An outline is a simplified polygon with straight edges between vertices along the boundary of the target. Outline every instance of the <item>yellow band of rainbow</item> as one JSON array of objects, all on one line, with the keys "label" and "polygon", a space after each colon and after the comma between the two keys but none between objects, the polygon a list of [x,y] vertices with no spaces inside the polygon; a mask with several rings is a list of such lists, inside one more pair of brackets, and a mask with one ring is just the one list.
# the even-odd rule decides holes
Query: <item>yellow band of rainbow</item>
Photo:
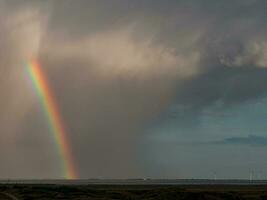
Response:
[{"label": "yellow band of rainbow", "polygon": [[52,133],[56,143],[60,158],[62,160],[63,174],[64,178],[71,179],[77,179],[77,174],[75,169],[70,146],[67,137],[60,114],[59,110],[50,88],[44,72],[43,72],[40,64],[36,61],[32,61],[27,64],[27,70],[30,76],[31,80],[36,92],[40,99],[43,109],[46,114],[49,124]]}]

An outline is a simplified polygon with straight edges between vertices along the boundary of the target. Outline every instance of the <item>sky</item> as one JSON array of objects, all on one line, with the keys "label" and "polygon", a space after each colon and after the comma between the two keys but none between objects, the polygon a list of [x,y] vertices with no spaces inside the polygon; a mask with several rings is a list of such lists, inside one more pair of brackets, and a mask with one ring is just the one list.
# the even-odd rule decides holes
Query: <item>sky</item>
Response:
[{"label": "sky", "polygon": [[255,179],[267,179],[267,162],[264,158],[267,151],[267,128],[266,124],[267,108],[267,30],[266,26],[267,14],[267,2],[263,0],[144,0],[140,1],[122,0],[0,0],[0,131],[0,178],[63,178],[61,166],[62,160],[58,153],[57,145],[49,127],[44,111],[27,72],[27,64],[32,59],[37,60],[45,73],[59,110],[61,119],[64,124],[78,178],[213,178],[216,173],[217,178],[234,178],[249,179],[251,172]]}]

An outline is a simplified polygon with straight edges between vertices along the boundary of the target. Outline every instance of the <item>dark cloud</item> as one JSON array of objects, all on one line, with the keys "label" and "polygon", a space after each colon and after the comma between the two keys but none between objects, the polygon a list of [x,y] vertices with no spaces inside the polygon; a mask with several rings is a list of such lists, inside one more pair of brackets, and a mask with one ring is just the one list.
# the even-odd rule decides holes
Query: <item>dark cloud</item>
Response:
[{"label": "dark cloud", "polygon": [[250,135],[246,137],[235,137],[227,138],[223,140],[214,142],[210,142],[213,144],[224,144],[239,145],[237,144],[244,145],[249,145],[262,146],[266,146],[267,144],[267,138],[265,137],[253,135]]},{"label": "dark cloud", "polygon": [[[28,155],[26,161],[17,159],[21,169],[11,168],[17,178],[23,173],[27,176],[57,176],[58,164],[51,147],[41,163],[39,154],[52,145],[46,123],[24,68],[20,66],[32,57],[38,57],[46,73],[59,105],[75,155],[75,161],[82,177],[122,177],[137,176],[141,173],[136,162],[136,140],[142,135],[149,124],[168,120],[170,110],[173,119],[182,127],[189,127],[199,123],[203,110],[218,105],[224,108],[230,108],[258,98],[265,97],[267,80],[267,43],[265,23],[267,1],[253,0],[220,1],[168,0],[142,1],[118,0],[90,1],[86,0],[30,1],[11,1],[1,1],[0,40],[0,90],[3,97],[0,102],[2,131],[6,134],[1,135],[1,156],[10,155],[15,158],[21,157],[21,152]],[[10,144],[17,147],[15,151],[9,149]],[[13,165],[11,161],[7,160],[7,165]],[[250,136],[247,140],[254,140]]]},{"label": "dark cloud", "polygon": [[260,69],[253,67],[235,68],[231,68],[223,66],[219,67],[215,68],[208,71],[199,76],[185,82],[184,87],[178,92],[177,97],[177,102],[193,106],[194,108],[210,106],[217,102],[220,102],[225,105],[242,103],[254,98],[264,97],[266,95],[266,91],[267,69]]}]

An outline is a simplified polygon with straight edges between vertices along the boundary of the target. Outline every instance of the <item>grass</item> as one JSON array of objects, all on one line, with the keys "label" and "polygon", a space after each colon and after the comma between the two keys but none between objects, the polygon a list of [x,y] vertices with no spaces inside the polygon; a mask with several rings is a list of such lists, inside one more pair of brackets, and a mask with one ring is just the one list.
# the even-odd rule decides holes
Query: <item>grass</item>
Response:
[{"label": "grass", "polygon": [[31,200],[37,199],[40,200],[52,200],[62,199],[66,200],[70,199],[81,200],[89,199],[100,200],[117,200],[121,199],[126,200],[175,200],[173,199],[182,200],[200,200],[204,199],[211,200],[220,200],[224,199],[231,200],[239,200],[243,199],[248,200],[258,200],[267,199],[267,186],[260,185],[246,186],[214,185],[198,185],[176,186],[166,186],[144,185],[146,186],[138,185],[117,185],[119,186],[111,185],[56,185],[34,184],[18,184],[14,185],[10,184],[6,185],[0,185],[0,192],[6,192],[15,195],[18,199]]}]

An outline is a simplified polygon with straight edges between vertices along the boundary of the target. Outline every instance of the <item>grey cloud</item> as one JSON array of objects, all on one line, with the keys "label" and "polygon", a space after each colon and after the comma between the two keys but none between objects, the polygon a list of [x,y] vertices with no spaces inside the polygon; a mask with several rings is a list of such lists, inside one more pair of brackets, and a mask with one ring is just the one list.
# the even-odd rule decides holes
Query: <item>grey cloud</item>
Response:
[{"label": "grey cloud", "polygon": [[[7,28],[6,20],[0,22],[2,26],[0,40],[5,42],[1,44],[0,54],[1,60],[0,70],[2,79],[0,89],[5,97],[1,102],[1,109],[4,114],[0,116],[4,133],[16,132],[9,127],[21,130],[22,136],[12,135],[10,141],[19,144],[17,148],[30,152],[28,161],[38,159],[39,154],[32,151],[36,149],[32,138],[36,137],[37,143],[41,145],[41,149],[46,149],[45,145],[51,145],[51,138],[39,134],[47,134],[46,123],[38,106],[38,102],[28,84],[23,70],[18,73],[17,66],[34,56],[38,57],[48,77],[66,124],[78,167],[82,177],[107,176],[120,177],[137,176],[140,172],[135,159],[135,142],[150,122],[156,120],[172,106],[176,104],[178,108],[173,110],[181,126],[189,126],[197,121],[203,110],[219,102],[224,106],[233,106],[266,95],[267,70],[258,66],[265,65],[265,45],[260,45],[260,50],[251,50],[248,42],[260,38],[265,42],[266,1],[173,1],[129,1],[116,0],[112,1],[61,0],[57,1],[33,1],[4,1],[8,11],[2,16],[15,20],[14,33]],[[56,168],[57,164],[51,150],[46,155],[47,169]],[[20,22],[25,13],[31,19]],[[230,67],[231,63],[237,63],[242,67]],[[4,145],[3,150],[8,154],[8,147]],[[12,152],[13,157],[17,158],[20,154]],[[48,175],[50,170],[43,172],[43,176]],[[36,175],[40,166],[35,166]]]},{"label": "grey cloud", "polygon": [[263,136],[251,135],[247,135],[249,136],[241,137],[229,137],[224,139],[211,141],[206,141],[204,140],[200,141],[194,140],[196,141],[181,141],[173,139],[169,140],[164,140],[156,141],[156,144],[160,145],[161,144],[173,146],[185,146],[189,147],[198,146],[204,146],[208,147],[210,145],[242,145],[261,146],[266,146],[267,144],[267,138]]},{"label": "grey cloud", "polygon": [[267,144],[267,138],[265,137],[253,135],[250,135],[246,137],[235,137],[227,138],[223,140],[214,142],[211,142],[211,144],[231,144],[233,145],[237,144],[244,145],[251,145],[262,146],[266,146]]},{"label": "grey cloud", "polygon": [[252,67],[248,68],[240,69],[224,67],[219,67],[209,71],[188,81],[178,94],[178,102],[180,101],[184,104],[190,104],[194,106],[209,106],[221,100],[222,105],[226,104],[233,104],[237,103],[244,102],[252,98],[258,98],[264,96],[266,92],[266,87],[265,89],[267,75],[267,71],[264,69],[257,69]]}]

